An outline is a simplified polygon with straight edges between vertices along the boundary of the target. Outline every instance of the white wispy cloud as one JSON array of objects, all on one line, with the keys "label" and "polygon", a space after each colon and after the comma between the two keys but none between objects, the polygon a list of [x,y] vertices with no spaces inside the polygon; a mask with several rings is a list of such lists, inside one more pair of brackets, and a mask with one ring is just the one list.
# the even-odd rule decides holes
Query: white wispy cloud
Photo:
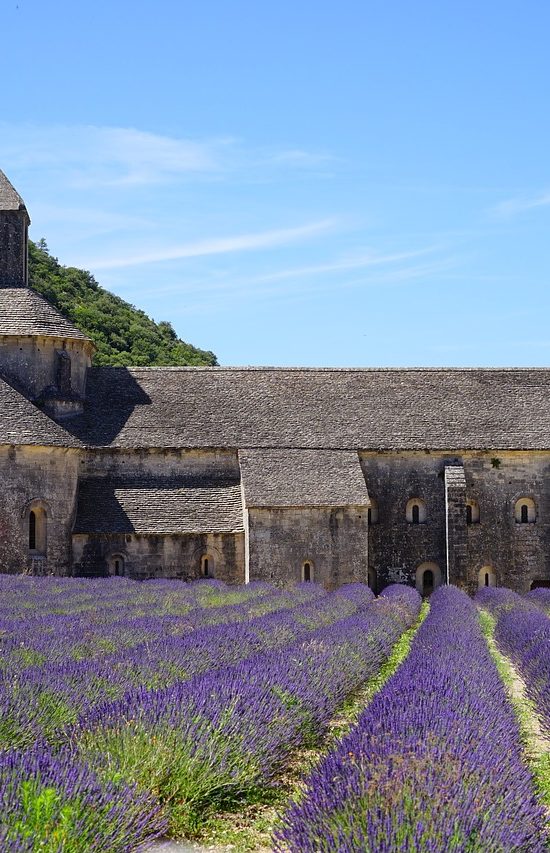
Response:
[{"label": "white wispy cloud", "polygon": [[497,218],[509,218],[534,209],[550,206],[550,190],[541,193],[535,196],[524,196],[508,199],[491,208],[490,213]]},{"label": "white wispy cloud", "polygon": [[223,254],[269,248],[285,245],[313,237],[331,230],[336,226],[336,221],[331,218],[291,228],[270,230],[260,232],[207,239],[174,246],[157,248],[141,253],[137,252],[120,256],[93,259],[83,262],[86,267],[94,270],[111,269],[190,258]]},{"label": "white wispy cloud", "polygon": [[230,143],[226,140],[195,140],[165,136],[133,128],[89,126],[17,126],[0,124],[0,158],[17,170],[31,169],[35,174],[45,170],[56,171],[65,185],[82,188],[90,186],[127,186],[160,182],[174,177],[196,173],[215,172],[221,168],[222,151]]}]

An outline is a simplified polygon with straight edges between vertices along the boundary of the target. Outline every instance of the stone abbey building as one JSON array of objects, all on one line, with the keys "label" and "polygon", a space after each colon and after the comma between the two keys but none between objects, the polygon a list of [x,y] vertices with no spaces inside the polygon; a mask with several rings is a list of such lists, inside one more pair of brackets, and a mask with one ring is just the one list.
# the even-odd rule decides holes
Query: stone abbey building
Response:
[{"label": "stone abbey building", "polygon": [[20,196],[0,171],[0,571],[63,575],[195,578],[208,575],[235,583],[259,579],[276,583],[315,580],[329,587],[352,581],[367,581],[378,590],[393,580],[414,584],[424,593],[448,580],[472,591],[479,585],[506,585],[521,591],[550,582],[550,369],[433,369],[93,368],[93,343],[28,286],[27,258],[28,213]]}]

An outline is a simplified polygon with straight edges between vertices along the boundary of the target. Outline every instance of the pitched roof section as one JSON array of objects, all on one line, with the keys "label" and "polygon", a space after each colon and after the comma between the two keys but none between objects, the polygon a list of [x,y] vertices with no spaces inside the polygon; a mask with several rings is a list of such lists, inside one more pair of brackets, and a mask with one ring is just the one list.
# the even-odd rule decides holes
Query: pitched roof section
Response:
[{"label": "pitched roof section", "polygon": [[169,447],[240,448],[277,447],[381,450],[458,449],[550,449],[550,369],[352,369],[184,368],[96,368],[89,371],[86,412],[82,419],[74,419],[79,436],[86,444],[122,447]]},{"label": "pitched roof section", "polygon": [[243,530],[243,517],[240,484],[235,479],[205,478],[118,480],[99,478],[90,478],[80,483],[75,533],[135,533],[144,535],[239,532]]},{"label": "pitched roof section", "polygon": [[51,447],[81,447],[80,442],[68,433],[4,380],[0,377],[0,445],[29,445]]},{"label": "pitched roof section", "polygon": [[34,291],[28,288],[6,288],[0,290],[0,335],[8,335],[37,336],[89,340],[86,336],[61,315],[58,310]]},{"label": "pitched roof section", "polygon": [[3,171],[0,169],[0,211],[13,211],[26,210],[25,203],[19,194],[15,189]]},{"label": "pitched roof section", "polygon": [[369,503],[368,493],[357,452],[350,451],[275,449],[240,450],[239,459],[246,505],[250,507],[339,506],[357,505],[366,507]]}]

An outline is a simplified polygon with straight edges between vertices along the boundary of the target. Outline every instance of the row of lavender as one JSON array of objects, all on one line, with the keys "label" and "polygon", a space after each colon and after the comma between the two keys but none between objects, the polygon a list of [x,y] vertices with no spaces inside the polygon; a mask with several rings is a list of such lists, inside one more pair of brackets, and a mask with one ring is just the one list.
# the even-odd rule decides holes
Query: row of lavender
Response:
[{"label": "row of lavender", "polygon": [[[34,650],[50,651],[52,660],[21,668],[19,637],[24,635],[25,628],[20,626],[7,635],[0,643],[5,659],[13,664],[0,675],[0,745],[26,746],[42,738],[56,743],[64,739],[64,729],[102,702],[121,698],[134,689],[159,689],[188,680],[199,674],[236,663],[243,659],[307,637],[311,631],[345,618],[374,598],[368,587],[357,585],[330,595],[311,584],[296,589],[296,602],[291,595],[273,589],[248,592],[254,602],[261,597],[266,615],[251,618],[251,600],[218,607],[217,624],[184,631],[183,635],[163,634],[164,617],[139,618],[138,628],[125,619],[118,629],[127,639],[119,651],[75,660],[72,656],[60,661],[60,651],[65,645],[73,649],[73,639],[66,625],[58,626],[61,636],[51,636],[50,632],[26,641],[25,650],[32,641]],[[98,637],[97,629],[84,614],[78,631],[79,643],[87,631],[91,637]],[[36,629],[36,623],[25,626],[30,633]]]},{"label": "row of lavender", "polygon": [[543,732],[550,738],[550,617],[550,589],[536,589],[523,598],[509,589],[484,589],[477,594],[476,599],[479,605],[490,612],[496,618],[495,631],[495,639],[499,648],[516,666],[525,683],[527,694],[532,701],[539,715]]},{"label": "row of lavender", "polygon": [[[374,603],[369,589],[357,585],[328,596],[309,584],[297,594],[307,600],[295,607],[267,607],[266,615],[206,628],[162,639],[155,635],[149,649],[143,642],[115,654],[59,664],[57,656],[40,666],[6,668],[1,686],[0,719],[6,745],[18,737],[20,743],[35,743],[25,750],[6,750],[0,757],[1,850],[129,851],[142,841],[171,829],[188,828],[203,809],[268,784],[294,747],[319,734],[345,696],[378,669],[402,631],[416,619],[421,601],[413,590],[391,591]],[[149,688],[147,674],[161,669],[160,689]],[[248,591],[261,600],[282,595],[271,589]],[[82,617],[91,626],[93,610],[85,604]],[[9,644],[13,638],[6,631],[3,640]],[[115,702],[106,701],[110,694],[119,697]],[[59,713],[60,704],[71,713]]]},{"label": "row of lavender", "polygon": [[534,782],[523,760],[518,726],[480,627],[476,607],[466,594],[447,586],[432,595],[430,613],[418,632],[407,659],[360,717],[357,725],[310,777],[304,798],[290,807],[276,836],[275,850],[305,853],[395,853],[442,853],[493,853],[516,850],[526,853],[543,853],[548,842],[545,814],[535,792]]}]

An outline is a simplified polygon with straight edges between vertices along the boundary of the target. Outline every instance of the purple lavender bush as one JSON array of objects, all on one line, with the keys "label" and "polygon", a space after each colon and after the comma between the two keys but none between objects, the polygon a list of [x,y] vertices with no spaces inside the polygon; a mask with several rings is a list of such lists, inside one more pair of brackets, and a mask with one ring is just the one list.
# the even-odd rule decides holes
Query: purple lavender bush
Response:
[{"label": "purple lavender bush", "polygon": [[536,796],[533,780],[522,759],[518,727],[502,683],[491,658],[478,621],[476,608],[467,595],[450,586],[433,593],[430,613],[414,639],[410,655],[361,716],[356,727],[308,778],[305,797],[289,808],[275,836],[275,850],[296,853],[359,853],[364,850],[379,853],[503,853],[516,850],[525,853],[544,853],[548,841],[544,811]]},{"label": "purple lavender bush", "polygon": [[536,605],[540,599],[531,593],[523,598],[510,590],[497,589],[491,597],[476,594],[476,602],[491,612],[496,620],[494,639],[502,653],[509,658],[516,667],[524,681],[528,697],[533,701],[545,733],[550,737],[550,618]]},{"label": "purple lavender bush", "polygon": [[[344,699],[363,682],[376,674],[402,632],[418,617],[421,601],[417,593],[406,590],[376,607],[374,603],[363,610],[317,630],[284,647],[251,657],[232,667],[208,673],[162,691],[136,691],[120,701],[99,707],[81,719],[73,734],[73,742],[100,775],[111,774],[152,792],[169,808],[172,833],[191,833],[209,809],[252,796],[271,782],[293,750],[319,737]],[[334,597],[336,612],[342,606],[340,598]]]},{"label": "purple lavender bush", "polygon": [[65,750],[54,756],[43,743],[26,752],[11,750],[0,754],[0,809],[1,821],[0,840],[2,853],[25,853],[29,851],[44,851],[48,853],[126,853],[145,841],[152,841],[166,832],[166,821],[157,802],[150,796],[123,784],[102,783],[76,756]]}]

